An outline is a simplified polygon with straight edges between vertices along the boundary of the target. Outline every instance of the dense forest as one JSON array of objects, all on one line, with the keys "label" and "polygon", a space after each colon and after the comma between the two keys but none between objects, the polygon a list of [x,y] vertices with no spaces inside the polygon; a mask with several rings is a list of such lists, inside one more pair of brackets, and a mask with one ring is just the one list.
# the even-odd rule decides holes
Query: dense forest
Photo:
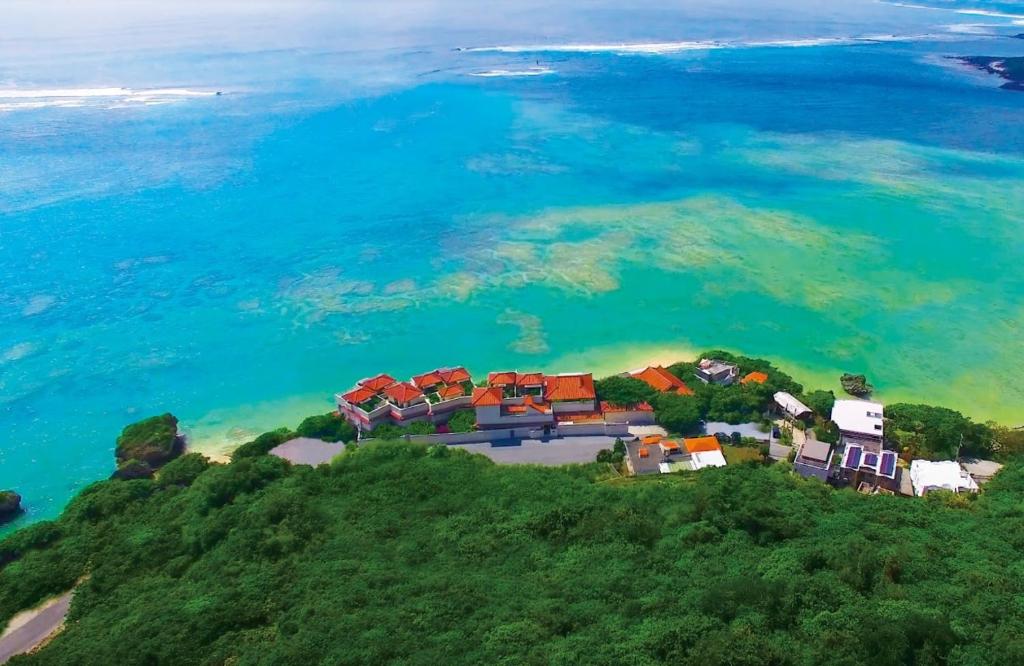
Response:
[{"label": "dense forest", "polygon": [[935,493],[920,501],[839,491],[788,473],[788,465],[745,465],[637,480],[612,477],[606,465],[553,468],[502,466],[456,449],[384,442],[350,448],[331,464],[311,469],[259,454],[216,466],[193,453],[168,463],[154,479],[102,481],[81,492],[58,521],[33,524],[0,542],[0,623],[46,596],[79,585],[66,629],[35,656],[15,658],[13,663],[96,664],[524,663],[547,664],[1024,664],[1024,577],[1024,469],[1012,463],[975,499]]}]

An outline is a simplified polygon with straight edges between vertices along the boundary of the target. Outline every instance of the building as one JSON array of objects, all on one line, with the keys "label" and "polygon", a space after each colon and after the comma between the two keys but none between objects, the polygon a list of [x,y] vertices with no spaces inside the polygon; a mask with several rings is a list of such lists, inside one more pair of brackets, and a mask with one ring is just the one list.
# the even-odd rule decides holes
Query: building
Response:
[{"label": "building", "polygon": [[830,419],[837,425],[841,434],[846,438],[856,441],[862,440],[881,441],[884,433],[884,408],[882,404],[864,400],[835,400]]},{"label": "building", "polygon": [[520,373],[516,371],[503,371],[501,372],[493,372],[488,375],[488,386],[502,388],[504,395],[508,397],[531,395],[538,398],[544,393],[544,374],[539,372]]},{"label": "building", "polygon": [[543,429],[544,434],[550,434],[555,424],[555,417],[551,404],[531,395],[506,397],[502,386],[475,387],[471,397],[471,405],[475,411],[477,427],[481,429],[499,429],[534,428]]},{"label": "building", "polygon": [[880,442],[867,442],[855,443],[847,440],[841,461],[840,471],[843,479],[858,487],[862,484],[867,484],[871,486],[879,486],[891,490],[898,490],[898,478],[897,455],[895,451],[883,450]]},{"label": "building", "polygon": [[692,395],[693,391],[680,379],[670,372],[661,366],[648,366],[648,367],[631,371],[627,374],[631,377],[637,379],[646,383],[657,391],[663,393],[670,392],[682,395]]},{"label": "building", "polygon": [[441,368],[413,377],[407,382],[400,382],[388,374],[381,374],[361,380],[348,392],[336,395],[338,413],[362,431],[369,431],[384,423],[403,425],[416,421],[429,420],[436,422],[446,422],[453,412],[459,409],[469,407],[473,388],[472,379],[468,371],[462,366],[451,368]]},{"label": "building", "polygon": [[912,460],[910,468],[910,478],[915,496],[922,496],[933,490],[948,490],[955,493],[966,492],[978,492],[979,486],[968,472],[956,461],[945,461],[935,462],[923,460]]},{"label": "building", "polygon": [[596,394],[591,373],[569,373],[564,374],[545,376],[543,384],[543,399],[551,404],[553,410],[556,414],[577,413],[596,413]]},{"label": "building", "polygon": [[826,442],[808,438],[804,442],[794,460],[794,470],[805,478],[817,478],[822,481],[827,481],[832,465],[833,445]]},{"label": "building", "polygon": [[701,359],[695,370],[695,376],[703,382],[716,384],[726,386],[732,384],[738,379],[739,367],[735,364],[715,359]]},{"label": "building", "polygon": [[801,420],[809,418],[813,415],[813,411],[793,396],[787,392],[779,391],[774,394],[774,401],[784,414],[792,418]]},{"label": "building", "polygon": [[684,446],[690,457],[690,465],[693,470],[698,470],[708,467],[723,467],[727,464],[720,444],[717,438],[713,436],[703,436],[705,437],[684,438]]}]

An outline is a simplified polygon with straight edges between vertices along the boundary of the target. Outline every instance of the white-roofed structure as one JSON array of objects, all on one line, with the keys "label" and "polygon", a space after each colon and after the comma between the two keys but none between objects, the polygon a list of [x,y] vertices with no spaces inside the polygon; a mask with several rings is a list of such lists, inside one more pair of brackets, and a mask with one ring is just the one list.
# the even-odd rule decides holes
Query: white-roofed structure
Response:
[{"label": "white-roofed structure", "polygon": [[779,391],[774,394],[774,399],[777,405],[788,415],[794,418],[801,419],[812,415],[813,411],[788,392]]},{"label": "white-roofed structure", "polygon": [[836,400],[831,413],[831,419],[837,426],[842,434],[858,438],[868,438],[881,440],[883,436],[884,408],[881,403],[863,400]]},{"label": "white-roofed structure", "polygon": [[941,461],[937,462],[922,460],[912,460],[910,468],[910,476],[915,495],[922,496],[933,490],[942,489],[954,492],[978,492],[978,486],[970,474],[963,470],[957,461]]},{"label": "white-roofed structure", "polygon": [[699,470],[708,467],[725,467],[727,463],[721,450],[705,451],[692,453],[690,462],[694,470]]}]

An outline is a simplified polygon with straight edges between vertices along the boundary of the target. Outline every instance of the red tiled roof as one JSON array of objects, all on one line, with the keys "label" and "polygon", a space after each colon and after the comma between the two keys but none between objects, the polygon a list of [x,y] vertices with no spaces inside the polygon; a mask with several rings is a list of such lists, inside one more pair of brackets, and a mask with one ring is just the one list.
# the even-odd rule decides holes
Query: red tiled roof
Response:
[{"label": "red tiled roof", "polygon": [[378,392],[397,382],[394,378],[389,375],[383,373],[376,376],[359,381],[358,384],[377,392]]},{"label": "red tiled roof", "polygon": [[550,412],[550,406],[542,400],[531,395],[525,395],[523,402],[524,406],[525,406],[541,413],[546,413]]},{"label": "red tiled roof", "polygon": [[590,412],[570,412],[558,413],[556,416],[556,420],[561,423],[568,422],[573,422],[575,423],[584,422],[603,421],[603,415],[597,411],[592,411]]},{"label": "red tiled roof", "polygon": [[423,395],[422,391],[412,384],[408,382],[400,382],[389,387],[383,391],[391,402],[401,405],[406,404],[415,399]]},{"label": "red tiled roof", "polygon": [[653,408],[649,403],[645,402],[638,403],[634,405],[619,405],[610,403],[606,401],[602,401],[600,404],[601,413],[613,413],[631,411],[653,412]]},{"label": "red tiled roof", "polygon": [[537,372],[533,372],[529,373],[521,373],[516,377],[516,386],[536,386],[543,385],[544,381],[544,377],[543,373]]},{"label": "red tiled roof", "polygon": [[500,372],[491,372],[488,376],[488,384],[491,386],[498,386],[515,385],[517,380],[517,373],[512,371],[504,371]]},{"label": "red tiled roof", "polygon": [[643,381],[659,392],[674,392],[681,395],[692,395],[693,391],[680,379],[664,368],[660,366],[650,366],[640,371],[631,373],[632,377]]},{"label": "red tiled roof", "polygon": [[686,448],[689,453],[705,452],[712,451],[720,451],[721,447],[716,437],[712,436],[705,436],[694,438],[685,438],[684,443]]},{"label": "red tiled roof", "polygon": [[499,406],[502,404],[503,394],[500,387],[478,387],[473,390],[471,402],[472,407]]},{"label": "red tiled roof", "polygon": [[430,388],[442,383],[441,377],[435,372],[429,372],[412,377],[412,383],[422,389]]},{"label": "red tiled roof", "polygon": [[357,405],[366,401],[376,395],[376,392],[364,386],[357,386],[357,387],[342,395],[341,397],[350,404]]},{"label": "red tiled roof", "polygon": [[743,377],[740,381],[741,384],[745,384],[749,382],[752,382],[760,384],[764,384],[768,379],[768,375],[765,373],[757,371],[753,371]]},{"label": "red tiled roof", "polygon": [[457,384],[453,385],[439,389],[438,393],[441,398],[446,400],[449,399],[462,396],[465,394],[463,387]]},{"label": "red tiled roof", "polygon": [[470,380],[471,378],[467,370],[463,366],[458,366],[453,368],[439,369],[435,371],[435,372],[445,384],[452,384]]},{"label": "red tiled roof", "polygon": [[546,376],[544,380],[544,398],[549,401],[560,401],[591,400],[595,398],[595,390],[592,375],[587,373],[585,374],[558,375]]}]

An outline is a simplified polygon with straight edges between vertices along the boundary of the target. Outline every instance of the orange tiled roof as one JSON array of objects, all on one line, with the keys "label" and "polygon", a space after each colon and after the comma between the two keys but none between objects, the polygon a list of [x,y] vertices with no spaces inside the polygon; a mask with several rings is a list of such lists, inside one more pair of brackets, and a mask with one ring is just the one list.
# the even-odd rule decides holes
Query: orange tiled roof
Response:
[{"label": "orange tiled roof", "polygon": [[676,441],[670,440],[665,440],[659,443],[659,445],[664,452],[673,451],[677,451],[681,450],[680,446]]},{"label": "orange tiled roof", "polygon": [[499,406],[502,404],[503,394],[500,387],[478,387],[473,390],[471,403],[472,407]]},{"label": "orange tiled roof", "polygon": [[512,371],[504,371],[500,372],[491,372],[488,376],[488,384],[491,386],[498,386],[515,385],[517,380],[517,373]]},{"label": "orange tiled roof", "polygon": [[682,395],[692,395],[693,391],[680,379],[664,368],[660,366],[650,366],[638,372],[631,373],[632,377],[643,381],[659,392],[673,392]]},{"label": "orange tiled roof", "polygon": [[458,366],[453,368],[439,369],[435,371],[435,372],[445,384],[452,384],[470,380],[471,376],[465,368],[461,366]]},{"label": "orange tiled roof", "polygon": [[581,374],[559,375],[546,376],[544,380],[544,398],[549,401],[562,401],[591,400],[595,398],[595,392],[593,380],[591,373]]},{"label": "orange tiled roof", "polygon": [[740,380],[741,385],[751,382],[759,384],[764,384],[768,379],[768,374],[758,371],[752,371]]},{"label": "orange tiled roof", "polygon": [[530,373],[522,373],[518,374],[516,381],[517,386],[536,386],[543,385],[544,381],[544,377],[543,373],[537,372],[532,372]]},{"label": "orange tiled roof", "polygon": [[662,442],[663,436],[659,434],[653,434],[642,437],[642,444],[646,445],[655,444]]},{"label": "orange tiled roof", "polygon": [[630,411],[642,411],[646,412],[653,411],[653,407],[649,403],[645,402],[638,403],[634,405],[619,405],[610,403],[606,401],[601,401],[600,406],[601,412],[606,413],[614,413]]},{"label": "orange tiled roof", "polygon": [[391,402],[399,404],[405,404],[423,395],[421,390],[409,382],[401,382],[386,388],[384,392]]},{"label": "orange tiled roof", "polygon": [[705,436],[694,438],[685,438],[684,443],[688,452],[692,453],[714,451],[722,450],[717,438],[713,436]]},{"label": "orange tiled roof", "polygon": [[421,389],[430,388],[443,382],[441,378],[436,372],[429,372],[412,377],[412,383]]},{"label": "orange tiled roof", "polygon": [[394,378],[389,375],[383,373],[376,376],[359,381],[358,384],[377,392],[378,392],[397,382]]},{"label": "orange tiled roof", "polygon": [[368,400],[377,394],[376,392],[364,386],[357,386],[357,387],[342,395],[341,398],[351,404],[358,405]]},{"label": "orange tiled roof", "polygon": [[550,413],[551,410],[549,405],[541,400],[527,394],[523,400],[522,404],[507,405],[506,410],[510,413],[524,413],[531,409],[534,411],[544,414]]},{"label": "orange tiled roof", "polygon": [[572,422],[576,423],[585,422],[603,421],[603,416],[600,412],[594,411],[589,412],[565,412],[556,414],[556,420],[561,423],[568,422]]},{"label": "orange tiled roof", "polygon": [[465,394],[463,387],[457,384],[456,384],[439,389],[438,393],[441,398],[445,400],[462,396]]}]

